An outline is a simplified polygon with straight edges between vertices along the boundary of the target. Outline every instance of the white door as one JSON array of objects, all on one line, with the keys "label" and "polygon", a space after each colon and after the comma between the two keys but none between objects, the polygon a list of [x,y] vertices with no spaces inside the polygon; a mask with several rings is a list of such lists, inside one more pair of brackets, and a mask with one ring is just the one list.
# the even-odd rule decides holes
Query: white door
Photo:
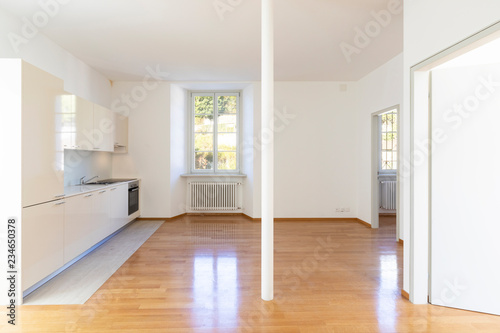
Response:
[{"label": "white door", "polygon": [[500,65],[483,65],[483,66],[436,70],[432,72],[432,118],[431,193],[431,259],[430,300],[432,304],[500,315],[500,141]]}]

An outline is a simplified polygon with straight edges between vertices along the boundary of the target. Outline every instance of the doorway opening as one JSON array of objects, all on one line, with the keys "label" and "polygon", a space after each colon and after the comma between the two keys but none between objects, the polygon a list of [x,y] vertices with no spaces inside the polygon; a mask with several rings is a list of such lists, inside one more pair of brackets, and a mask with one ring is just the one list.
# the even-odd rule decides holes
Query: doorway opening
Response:
[{"label": "doorway opening", "polygon": [[397,202],[398,190],[397,172],[398,168],[399,151],[398,146],[399,110],[399,106],[394,106],[372,114],[372,227],[377,228],[383,225],[396,225],[396,238],[399,239],[399,228],[397,214],[398,206]]}]

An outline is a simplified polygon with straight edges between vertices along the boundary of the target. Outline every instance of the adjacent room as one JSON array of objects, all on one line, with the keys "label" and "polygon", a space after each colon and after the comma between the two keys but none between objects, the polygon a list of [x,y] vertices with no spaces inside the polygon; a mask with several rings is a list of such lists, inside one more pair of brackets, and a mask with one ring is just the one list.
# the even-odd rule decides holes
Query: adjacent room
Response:
[{"label": "adjacent room", "polygon": [[0,0],[0,150],[3,156],[0,169],[7,187],[1,195],[0,266],[0,304],[5,305],[0,332],[440,332],[498,332],[500,328],[500,269],[496,263],[500,248],[494,237],[500,232],[496,210],[500,185],[496,170],[500,162],[496,131],[500,99],[500,2],[493,0],[157,0],[32,0],[22,1]]}]

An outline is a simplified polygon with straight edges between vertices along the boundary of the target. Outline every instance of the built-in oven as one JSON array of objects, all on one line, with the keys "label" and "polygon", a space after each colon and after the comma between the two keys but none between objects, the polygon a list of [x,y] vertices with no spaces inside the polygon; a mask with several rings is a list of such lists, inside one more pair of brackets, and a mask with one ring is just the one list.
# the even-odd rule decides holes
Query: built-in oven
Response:
[{"label": "built-in oven", "polygon": [[139,210],[139,181],[133,181],[128,183],[128,214],[129,216],[133,214]]}]

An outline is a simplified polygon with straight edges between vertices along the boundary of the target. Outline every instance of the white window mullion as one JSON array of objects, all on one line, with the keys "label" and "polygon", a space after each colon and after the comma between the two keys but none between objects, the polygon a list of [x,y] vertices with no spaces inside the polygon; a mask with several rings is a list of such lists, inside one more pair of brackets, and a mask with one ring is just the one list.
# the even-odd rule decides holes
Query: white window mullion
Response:
[{"label": "white window mullion", "polygon": [[382,116],[378,116],[379,128],[379,133],[378,137],[379,141],[379,155],[378,153],[379,159],[379,171],[380,173],[383,169],[382,164],[383,164],[382,151],[383,142],[382,135]]},{"label": "white window mullion", "polygon": [[236,153],[236,166],[237,170],[240,170],[240,144],[241,140],[240,135],[240,116],[241,112],[240,107],[240,94],[238,94],[237,97],[237,106],[236,125],[236,136],[237,140]]},{"label": "white window mullion", "polygon": [[218,170],[218,113],[219,113],[218,109],[217,94],[214,94],[213,102],[214,104],[214,159],[213,157],[214,163],[214,167],[213,169],[216,174]]}]

